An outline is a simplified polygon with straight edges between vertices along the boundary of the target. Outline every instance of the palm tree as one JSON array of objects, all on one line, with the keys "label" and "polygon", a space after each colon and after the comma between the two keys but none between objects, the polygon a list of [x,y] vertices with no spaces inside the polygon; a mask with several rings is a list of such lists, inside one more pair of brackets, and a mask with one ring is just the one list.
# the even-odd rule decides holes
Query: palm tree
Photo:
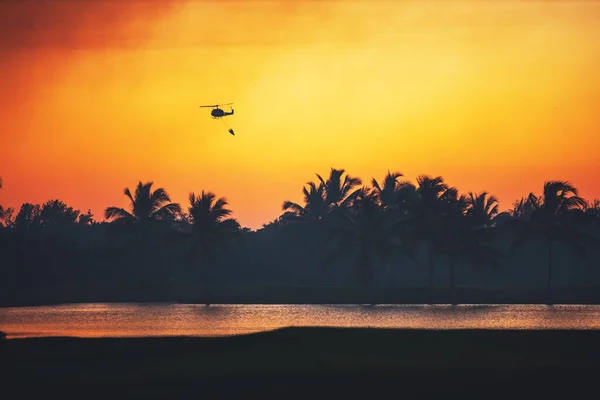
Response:
[{"label": "palm tree", "polygon": [[229,204],[224,197],[218,198],[214,193],[202,191],[200,195],[189,193],[189,204],[188,213],[192,228],[190,235],[192,242],[189,255],[195,259],[200,258],[201,262],[202,270],[205,271],[208,264],[215,262],[218,252],[233,240],[241,237],[241,227],[237,220],[229,217],[233,211],[225,207]]},{"label": "palm tree", "polygon": [[381,186],[375,178],[372,178],[372,185],[378,200],[380,206],[386,209],[392,207],[396,205],[398,201],[398,192],[400,183],[397,179],[403,176],[403,174],[399,172],[392,172],[388,171],[387,175],[385,176]]},{"label": "palm tree", "polygon": [[443,213],[442,198],[449,188],[443,181],[442,176],[432,177],[425,175],[421,175],[417,177],[417,187],[413,197],[407,205],[409,207],[410,217],[408,224],[407,241],[411,242],[411,247],[416,248],[424,244],[428,250],[429,258],[429,284],[430,290],[433,290],[434,267],[434,256],[438,247],[436,243],[445,239],[439,235],[440,229],[441,217]]},{"label": "palm tree", "polygon": [[539,200],[532,192],[527,197],[523,197],[515,202],[513,204],[513,208],[509,212],[513,218],[528,220],[531,218],[531,215],[535,208],[540,205]]},{"label": "palm tree", "polygon": [[417,182],[417,194],[420,208],[425,209],[429,211],[439,209],[439,201],[442,196],[449,188],[441,176],[433,177],[426,175],[419,175],[416,180]]},{"label": "palm tree", "polygon": [[460,195],[457,188],[448,186],[441,176],[433,177],[421,174],[417,179],[416,197],[412,198],[408,203],[410,212],[409,227],[407,238],[413,248],[423,244],[427,247],[429,255],[429,285],[433,294],[434,260],[435,256],[448,262],[450,273],[450,289],[454,294],[455,284],[455,268],[457,260],[462,259],[478,265],[483,264],[499,265],[499,260],[502,256],[501,252],[488,244],[491,231],[479,229],[473,222],[479,219],[486,221],[497,211],[495,207],[496,199],[492,197],[486,199],[487,193],[480,195],[471,194],[470,196]]},{"label": "palm tree", "polygon": [[375,274],[375,261],[379,259],[386,264],[392,254],[397,253],[405,254],[415,261],[414,257],[409,253],[397,234],[397,225],[400,221],[391,217],[379,206],[377,192],[369,190],[369,188],[362,188],[356,195],[351,208],[346,213],[341,213],[339,222],[330,233],[330,238],[337,241],[337,245],[332,252],[327,255],[323,266],[328,267],[335,261],[352,254],[356,255],[355,274],[356,283],[364,287],[371,287]]},{"label": "palm tree", "polygon": [[172,220],[176,214],[181,212],[181,206],[177,203],[172,203],[168,194],[162,187],[152,191],[153,182],[142,183],[141,180],[137,185],[134,196],[128,188],[124,188],[124,194],[128,197],[131,202],[131,212],[119,207],[108,207],[105,211],[105,217],[113,223],[126,226],[146,226],[150,223],[158,221]]},{"label": "palm tree", "polygon": [[313,220],[320,220],[327,215],[329,206],[326,202],[325,191],[325,187],[322,183],[318,185],[313,182],[307,182],[308,188],[303,186],[304,202],[304,207],[298,204],[287,200],[282,204],[282,210],[286,211],[284,220],[287,222],[292,222],[296,220],[305,222]]},{"label": "palm tree", "polygon": [[491,228],[474,228],[467,224],[458,222],[458,223],[445,225],[439,236],[442,240],[436,241],[435,252],[448,263],[450,274],[451,303],[456,305],[455,292],[456,285],[455,280],[456,274],[455,269],[457,261],[463,260],[476,267],[480,267],[485,265],[495,268],[499,268],[504,257],[504,253],[490,244],[491,236],[490,238]]},{"label": "palm tree", "polygon": [[524,210],[532,209],[531,213],[517,214],[520,218],[516,218],[508,222],[510,228],[514,229],[518,235],[511,246],[511,252],[536,236],[542,238],[547,242],[548,260],[548,267],[546,289],[549,297],[550,297],[554,274],[553,257],[554,244],[560,242],[569,246],[581,254],[585,251],[583,243],[597,244],[599,240],[594,237],[580,232],[575,225],[586,215],[582,212],[587,203],[584,199],[578,196],[578,190],[567,181],[548,181],[544,183],[542,197],[531,194],[525,202],[521,202]]},{"label": "palm tree", "polygon": [[515,219],[520,219],[529,220],[531,216],[533,210],[532,199],[536,197],[531,193],[527,197],[523,197],[520,199],[514,202],[512,208],[497,214],[494,218],[494,226],[498,227],[503,225],[505,223]]},{"label": "palm tree", "polygon": [[[446,260],[450,270],[450,280],[451,300],[452,304],[456,304],[455,293],[455,268],[458,261],[463,260],[477,267],[485,265],[498,268],[505,254],[490,244],[493,231],[490,226],[484,223],[491,220],[494,207],[489,207],[491,212],[483,213],[478,217],[475,211],[470,207],[472,203],[470,199],[485,198],[485,193],[480,196],[473,195],[467,196],[458,196],[457,190],[453,188],[444,192],[446,208],[437,225],[433,245],[434,252]],[[488,205],[493,204],[493,196],[490,202],[482,202]],[[486,210],[485,207],[479,210]]]},{"label": "palm tree", "polygon": [[490,195],[485,191],[479,195],[471,191],[466,198],[466,204],[467,208],[466,215],[475,226],[484,227],[492,227],[495,218],[498,214],[498,210],[499,204],[496,196]]},{"label": "palm tree", "polygon": [[[325,201],[332,210],[342,209],[350,205],[355,196],[359,195],[360,188],[356,189],[362,182],[361,178],[353,177],[347,174],[344,177],[345,170],[331,168],[330,175],[326,181],[318,174],[316,174],[319,180],[323,186],[325,191]],[[342,176],[344,176],[343,181]]]}]

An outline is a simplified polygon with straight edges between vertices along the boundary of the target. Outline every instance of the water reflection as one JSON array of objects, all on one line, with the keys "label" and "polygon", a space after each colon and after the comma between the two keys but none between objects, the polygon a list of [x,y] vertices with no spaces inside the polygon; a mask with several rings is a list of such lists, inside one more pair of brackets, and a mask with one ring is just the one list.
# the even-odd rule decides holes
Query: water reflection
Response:
[{"label": "water reflection", "polygon": [[547,306],[543,305],[352,305],[211,305],[143,303],[121,304],[76,304],[36,307],[0,308],[0,330],[5,331],[9,337],[60,336],[99,337],[176,336],[216,336],[242,334],[291,326],[379,327],[394,328],[443,329],[600,329],[600,306],[576,305]]}]

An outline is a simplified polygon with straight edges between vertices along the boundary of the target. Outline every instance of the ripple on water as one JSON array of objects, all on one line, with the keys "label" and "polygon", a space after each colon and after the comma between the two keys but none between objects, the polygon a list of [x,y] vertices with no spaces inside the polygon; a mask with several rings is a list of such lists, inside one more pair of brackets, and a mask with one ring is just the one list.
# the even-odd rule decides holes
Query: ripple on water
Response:
[{"label": "ripple on water", "polygon": [[219,336],[241,334],[293,326],[365,327],[431,329],[600,329],[600,305],[457,305],[216,305],[141,303],[96,303],[92,304],[68,304],[49,306],[0,308],[0,330],[6,332],[9,337],[67,336],[88,337],[128,337],[151,336]]}]

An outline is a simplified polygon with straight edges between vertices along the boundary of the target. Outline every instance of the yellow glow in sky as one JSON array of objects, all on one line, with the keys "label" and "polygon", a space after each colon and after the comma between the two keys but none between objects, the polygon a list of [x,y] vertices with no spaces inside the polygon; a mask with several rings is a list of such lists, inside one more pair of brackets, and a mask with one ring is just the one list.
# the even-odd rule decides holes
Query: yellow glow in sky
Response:
[{"label": "yellow glow in sky", "polygon": [[[168,191],[174,200],[185,204],[189,191],[211,190],[227,198],[241,224],[255,228],[279,215],[283,200],[301,201],[301,185],[335,166],[369,182],[372,177],[381,178],[389,169],[402,171],[413,182],[417,174],[440,175],[463,191],[490,191],[500,199],[502,210],[530,191],[539,192],[545,179],[569,179],[587,198],[600,197],[598,174],[600,78],[597,73],[600,58],[600,1],[242,1],[164,1],[165,8],[149,11],[142,1],[129,4],[107,0],[70,10],[83,23],[66,26],[58,16],[68,2],[47,0],[43,32],[27,31],[26,39],[3,43],[0,53],[8,56],[0,69],[0,86],[8,88],[0,103],[0,124],[3,148],[0,170],[5,185],[0,201],[5,207],[57,197],[82,210],[90,208],[98,218],[109,205],[128,205],[122,189],[150,179]],[[197,105],[233,102],[236,114],[223,120],[237,132],[229,136],[225,123],[210,118],[210,109],[200,109]],[[0,13],[18,5],[1,3]]]}]

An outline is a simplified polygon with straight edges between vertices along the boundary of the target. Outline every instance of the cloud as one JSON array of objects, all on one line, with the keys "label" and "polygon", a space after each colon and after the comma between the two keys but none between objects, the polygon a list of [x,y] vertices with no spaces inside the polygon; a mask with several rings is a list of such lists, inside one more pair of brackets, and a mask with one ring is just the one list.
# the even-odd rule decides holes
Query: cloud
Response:
[{"label": "cloud", "polygon": [[205,47],[262,45],[269,46],[307,44],[339,30],[340,17],[335,12],[345,8],[345,1],[335,0],[307,0],[290,2],[286,0],[0,0],[0,53],[9,54],[26,50],[38,50],[42,49],[67,50],[117,48],[162,47],[201,46]]},{"label": "cloud", "polygon": [[176,7],[184,2],[173,0],[5,0],[0,3],[0,52],[8,53],[20,50],[54,48],[89,48],[134,47],[143,43],[151,33],[151,25],[147,22],[167,16]]}]

